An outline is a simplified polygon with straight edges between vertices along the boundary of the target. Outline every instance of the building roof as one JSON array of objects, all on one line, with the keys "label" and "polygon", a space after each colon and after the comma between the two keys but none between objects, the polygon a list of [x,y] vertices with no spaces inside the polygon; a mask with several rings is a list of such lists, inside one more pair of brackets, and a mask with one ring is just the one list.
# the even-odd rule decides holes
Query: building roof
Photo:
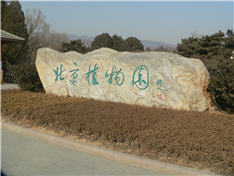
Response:
[{"label": "building roof", "polygon": [[10,33],[3,30],[1,30],[1,41],[6,42],[23,42],[25,39]]}]

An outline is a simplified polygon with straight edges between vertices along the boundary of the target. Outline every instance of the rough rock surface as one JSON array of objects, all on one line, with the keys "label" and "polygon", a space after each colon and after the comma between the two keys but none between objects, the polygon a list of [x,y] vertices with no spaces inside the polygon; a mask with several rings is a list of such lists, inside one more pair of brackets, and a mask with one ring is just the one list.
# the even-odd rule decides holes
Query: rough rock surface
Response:
[{"label": "rough rock surface", "polygon": [[165,107],[169,108],[186,110],[203,111],[210,108],[210,102],[208,93],[206,91],[209,81],[209,74],[203,63],[197,59],[189,59],[173,53],[161,52],[144,52],[140,53],[120,52],[106,48],[102,48],[88,53],[84,55],[74,52],[61,53],[47,48],[40,48],[37,53],[36,66],[43,85],[46,92],[58,95],[91,98],[99,100],[119,102],[149,106]]}]

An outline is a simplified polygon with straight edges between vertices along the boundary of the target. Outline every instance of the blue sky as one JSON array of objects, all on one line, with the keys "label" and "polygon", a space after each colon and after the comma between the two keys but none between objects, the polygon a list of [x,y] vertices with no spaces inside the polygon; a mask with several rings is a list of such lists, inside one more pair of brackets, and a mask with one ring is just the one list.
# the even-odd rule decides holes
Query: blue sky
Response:
[{"label": "blue sky", "polygon": [[107,32],[111,35],[116,34],[120,35],[124,38],[131,36],[134,36],[140,39],[147,40],[163,41],[174,44],[179,43],[181,39],[190,36],[191,32],[196,32],[203,35],[207,34],[211,34],[221,30],[225,33],[227,29],[233,29],[233,2],[229,1],[230,2],[80,2],[76,1],[70,2],[46,2],[25,1],[20,2],[23,10],[35,8],[40,9],[46,18],[46,22],[51,25],[51,29],[57,32],[79,35],[95,36],[102,33]]}]

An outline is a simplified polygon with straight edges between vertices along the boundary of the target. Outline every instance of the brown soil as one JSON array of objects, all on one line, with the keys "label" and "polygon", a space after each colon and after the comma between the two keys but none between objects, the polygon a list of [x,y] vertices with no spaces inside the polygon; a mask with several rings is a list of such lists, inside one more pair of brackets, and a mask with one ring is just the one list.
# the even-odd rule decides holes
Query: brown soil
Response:
[{"label": "brown soil", "polygon": [[106,102],[77,98],[68,98],[45,94],[14,90],[2,90],[2,106],[1,111],[5,118],[12,122],[20,122],[33,126],[42,127],[59,132],[63,132],[68,135],[72,135],[100,141],[107,146],[125,152],[133,153],[153,159],[157,159],[177,164],[204,169],[209,168],[210,171],[227,175],[234,175],[234,116],[221,113],[197,112],[176,111],[167,109],[151,108],[129,105],[120,103]]}]

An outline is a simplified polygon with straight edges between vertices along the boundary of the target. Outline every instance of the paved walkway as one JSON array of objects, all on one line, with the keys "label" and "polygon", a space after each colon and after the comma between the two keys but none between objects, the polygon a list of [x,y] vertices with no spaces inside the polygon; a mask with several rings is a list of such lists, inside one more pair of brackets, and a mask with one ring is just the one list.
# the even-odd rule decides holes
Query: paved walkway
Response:
[{"label": "paved walkway", "polygon": [[1,166],[3,174],[7,176],[11,176],[52,175],[61,175],[65,176],[78,175],[152,175],[159,176],[166,175],[195,176],[216,175],[214,174],[202,172],[198,170],[177,166],[171,164],[126,154],[109,150],[103,149],[85,144],[50,135],[33,130],[2,122],[1,128],[2,136]]},{"label": "paved walkway", "polygon": [[69,149],[50,143],[24,136],[8,130],[3,128],[2,131],[2,170],[5,175],[14,176],[49,175],[116,175],[163,175],[158,173],[149,171],[144,169],[131,166],[106,159],[79,152]]}]

